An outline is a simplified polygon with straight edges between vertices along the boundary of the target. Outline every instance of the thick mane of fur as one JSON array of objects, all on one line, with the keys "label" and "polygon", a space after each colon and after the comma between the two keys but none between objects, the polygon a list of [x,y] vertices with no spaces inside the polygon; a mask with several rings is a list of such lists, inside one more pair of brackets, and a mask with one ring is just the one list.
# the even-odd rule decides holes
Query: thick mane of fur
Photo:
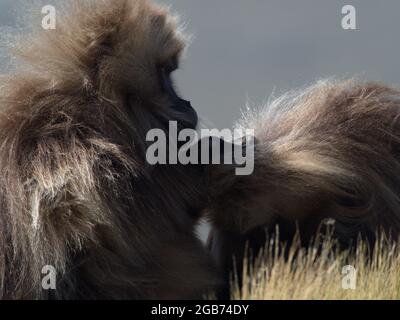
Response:
[{"label": "thick mane of fur", "polygon": [[[20,61],[19,68],[1,78],[0,91],[0,298],[179,298],[198,297],[215,284],[210,261],[192,232],[196,217],[188,214],[196,209],[203,193],[201,180],[196,169],[176,166],[166,168],[150,167],[145,163],[144,144],[147,129],[164,127],[164,121],[185,119],[185,115],[169,107],[168,98],[161,92],[157,69],[169,59],[180,55],[185,40],[177,33],[175,21],[165,10],[145,0],[76,0],[69,3],[65,11],[57,8],[57,30],[38,30],[26,36],[15,47]],[[42,291],[42,267],[52,265],[57,271],[57,290]]]},{"label": "thick mane of fur", "polygon": [[400,187],[398,175],[400,168],[400,91],[381,85],[370,83],[364,84],[351,80],[342,82],[334,81],[321,81],[306,89],[286,94],[270,102],[264,109],[247,113],[238,126],[255,129],[256,144],[255,171],[251,176],[233,178],[216,168],[215,206],[210,217],[223,229],[231,229],[243,233],[261,225],[274,226],[280,219],[303,222],[305,226],[316,226],[324,217],[337,219],[338,229],[346,236],[354,236],[358,232],[368,230],[374,232],[376,228],[382,227],[398,236],[400,229]]},{"label": "thick mane of fur", "polygon": [[[277,237],[289,246],[296,238],[306,247],[325,227],[324,222],[334,220],[334,233],[341,248],[354,248],[360,237],[368,241],[372,249],[377,233],[382,232],[396,241],[400,235],[400,91],[375,83],[359,83],[355,81],[320,81],[311,87],[286,94],[272,101],[264,109],[248,112],[237,126],[255,130],[255,144],[254,173],[249,176],[235,176],[234,167],[228,165],[211,168],[211,203],[208,209],[208,215],[214,226],[209,239],[209,246],[225,275],[225,284],[229,283],[230,275],[233,271],[241,279],[246,256],[258,257],[269,237]],[[223,298],[229,298],[230,290],[228,285],[218,294]]]}]

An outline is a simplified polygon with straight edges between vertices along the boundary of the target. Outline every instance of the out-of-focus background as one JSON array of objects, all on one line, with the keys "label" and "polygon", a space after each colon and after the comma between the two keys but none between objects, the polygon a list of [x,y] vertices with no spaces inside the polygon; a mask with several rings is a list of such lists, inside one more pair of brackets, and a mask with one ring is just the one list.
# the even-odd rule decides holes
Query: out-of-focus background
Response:
[{"label": "out-of-focus background", "polygon": [[[175,74],[177,85],[183,96],[190,100],[209,125],[218,128],[230,128],[236,119],[240,117],[240,111],[248,101],[255,105],[263,103],[274,91],[276,95],[290,89],[300,87],[320,78],[333,76],[342,77],[350,77],[356,75],[363,79],[383,81],[396,85],[400,82],[400,18],[400,0],[376,1],[372,0],[173,0],[157,0],[171,6],[173,11],[179,13],[187,25],[187,31],[193,35],[193,41],[188,51],[181,70]],[[0,32],[17,26],[17,15],[23,15],[24,3],[35,1],[0,0]],[[357,30],[343,30],[341,26],[341,8],[349,3],[356,8],[357,18]],[[0,57],[0,71],[4,68],[6,59]],[[55,1],[49,0],[44,4],[51,4]],[[39,14],[42,7],[38,6]]]}]

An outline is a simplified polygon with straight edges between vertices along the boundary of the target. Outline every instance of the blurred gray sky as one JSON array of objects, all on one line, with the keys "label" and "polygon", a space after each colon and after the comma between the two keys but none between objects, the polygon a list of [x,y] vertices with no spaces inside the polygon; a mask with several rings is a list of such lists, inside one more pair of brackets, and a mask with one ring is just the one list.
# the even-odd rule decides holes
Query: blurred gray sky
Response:
[{"label": "blurred gray sky", "polygon": [[[181,70],[174,75],[179,89],[184,97],[190,100],[202,116],[218,128],[230,127],[240,115],[240,110],[248,100],[256,104],[261,103],[274,91],[278,94],[286,90],[305,85],[319,78],[332,76],[345,77],[357,75],[364,79],[377,80],[395,84],[399,83],[399,63],[400,43],[398,38],[400,31],[400,0],[377,1],[373,0],[203,0],[158,0],[171,5],[173,11],[180,13],[187,26],[187,30],[194,36]],[[0,0],[0,26],[15,27],[16,17],[20,13],[18,1],[12,0]],[[346,4],[355,5],[357,12],[357,31],[350,31],[341,29],[341,8]],[[4,58],[1,62],[0,69],[4,69]]]}]

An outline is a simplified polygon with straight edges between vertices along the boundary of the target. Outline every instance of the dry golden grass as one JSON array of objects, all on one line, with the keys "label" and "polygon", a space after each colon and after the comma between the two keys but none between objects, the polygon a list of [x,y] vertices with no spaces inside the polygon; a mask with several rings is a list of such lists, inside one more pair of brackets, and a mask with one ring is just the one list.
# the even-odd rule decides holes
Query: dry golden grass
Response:
[{"label": "dry golden grass", "polygon": [[[335,250],[334,242],[330,236],[324,240],[315,242],[311,249],[307,250],[297,245],[290,248],[289,255],[285,258],[278,251],[271,240],[267,246],[264,253],[258,257],[255,267],[246,267],[243,273],[243,285],[240,289],[236,283],[232,299],[237,300],[332,300],[350,299],[355,300],[400,299],[400,250],[399,246],[381,237],[375,246],[371,257],[367,252],[369,247],[364,243],[360,243],[355,254]],[[345,276],[342,272],[343,266],[352,265],[356,270],[356,289],[343,289],[342,282]]]}]

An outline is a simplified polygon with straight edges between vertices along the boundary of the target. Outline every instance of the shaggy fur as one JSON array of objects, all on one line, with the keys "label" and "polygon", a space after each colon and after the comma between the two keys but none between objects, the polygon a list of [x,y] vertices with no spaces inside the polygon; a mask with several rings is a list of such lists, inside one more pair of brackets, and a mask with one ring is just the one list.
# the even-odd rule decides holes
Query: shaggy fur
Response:
[{"label": "shaggy fur", "polygon": [[352,244],[359,234],[373,242],[376,230],[381,229],[396,239],[400,232],[400,91],[377,84],[366,84],[353,81],[321,81],[307,89],[289,93],[273,101],[261,111],[249,112],[238,126],[255,129],[255,172],[249,176],[235,176],[232,167],[214,167],[211,175],[213,199],[208,214],[214,225],[211,246],[215,255],[224,269],[232,269],[232,255],[236,256],[238,266],[242,261],[246,241],[250,242],[250,248],[257,252],[265,244],[265,230],[273,232],[278,223],[281,228],[281,238],[288,241],[299,228],[302,242],[306,245],[317,231],[323,220],[335,219],[335,232],[341,243],[347,245]]},{"label": "shaggy fur", "polygon": [[[181,127],[189,127],[185,110],[174,108],[173,101],[160,86],[159,71],[169,60],[179,57],[185,41],[177,31],[175,20],[165,10],[144,0],[70,0],[65,13],[57,6],[57,29],[47,31],[40,29],[22,39],[16,47],[20,67],[1,78],[0,97],[0,299],[29,299],[166,298],[197,298],[216,285],[216,276],[209,258],[193,231],[204,192],[202,173],[199,167],[181,166],[150,167],[145,161],[146,133],[151,128],[168,128],[168,120],[177,120]],[[57,290],[42,291],[42,268],[50,264],[57,269]]]},{"label": "shaggy fur", "polygon": [[[160,69],[170,69],[170,62],[178,59],[184,47],[184,38],[177,32],[176,23],[166,10],[143,0],[72,0],[64,16],[58,8],[57,30],[36,30],[14,47],[20,59],[18,68],[0,80],[0,299],[56,299],[196,298],[218,286],[219,282],[213,263],[194,234],[193,228],[206,201],[206,187],[209,182],[211,200],[207,212],[214,225],[212,249],[226,275],[231,268],[232,253],[240,265],[246,240],[257,251],[264,245],[265,233],[279,223],[289,238],[298,224],[303,242],[307,242],[323,219],[336,219],[336,232],[342,243],[350,243],[360,233],[372,239],[378,226],[396,238],[400,234],[400,185],[397,177],[400,172],[400,92],[377,84],[360,84],[352,82],[322,82],[305,90],[288,94],[274,101],[262,111],[248,114],[240,126],[256,130],[255,173],[250,176],[236,176],[232,166],[210,166],[210,182],[201,166],[149,166],[145,159],[147,131],[154,128],[168,129],[168,120],[177,120],[181,129],[194,127],[192,110],[176,106],[177,100],[165,91],[160,80]],[[57,290],[42,290],[42,267],[53,265],[57,271]]]}]

